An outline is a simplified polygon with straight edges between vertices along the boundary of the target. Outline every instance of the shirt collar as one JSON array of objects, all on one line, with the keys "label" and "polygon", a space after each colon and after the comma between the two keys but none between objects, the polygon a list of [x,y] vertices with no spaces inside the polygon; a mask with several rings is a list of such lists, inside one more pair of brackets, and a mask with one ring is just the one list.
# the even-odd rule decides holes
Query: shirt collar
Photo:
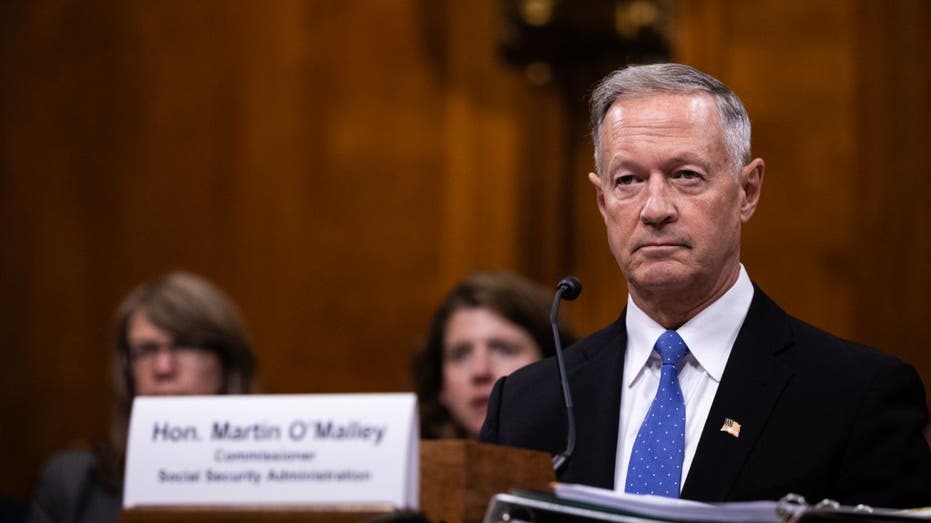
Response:
[{"label": "shirt collar", "polygon": [[[741,263],[737,280],[727,292],[687,322],[676,331],[687,345],[690,352],[697,362],[715,381],[719,382],[731,350],[748,311],[754,294],[754,287]],[[637,306],[628,294],[626,322],[628,340],[626,362],[636,368],[637,372],[624,373],[629,379],[625,386],[630,386],[649,361],[656,341],[665,329]]]}]

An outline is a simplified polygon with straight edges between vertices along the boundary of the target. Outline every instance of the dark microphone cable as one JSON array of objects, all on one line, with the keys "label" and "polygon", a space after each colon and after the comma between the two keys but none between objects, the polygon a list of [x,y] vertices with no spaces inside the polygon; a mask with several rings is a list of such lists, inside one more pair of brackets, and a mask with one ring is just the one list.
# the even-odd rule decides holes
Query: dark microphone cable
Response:
[{"label": "dark microphone cable", "polygon": [[566,449],[561,453],[553,456],[553,465],[554,471],[559,471],[571,456],[574,450],[576,436],[575,431],[575,424],[571,394],[569,389],[567,373],[562,349],[558,324],[558,316],[560,301],[564,299],[568,301],[576,299],[582,291],[582,286],[578,279],[570,276],[564,278],[558,283],[552,306],[550,319],[554,340],[560,381],[567,420],[567,438]]}]

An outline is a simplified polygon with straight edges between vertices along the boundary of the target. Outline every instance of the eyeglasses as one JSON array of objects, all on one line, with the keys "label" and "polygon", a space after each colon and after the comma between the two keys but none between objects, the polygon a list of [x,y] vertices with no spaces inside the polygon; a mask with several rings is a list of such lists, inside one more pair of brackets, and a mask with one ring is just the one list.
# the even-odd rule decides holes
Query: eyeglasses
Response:
[{"label": "eyeglasses", "polygon": [[173,342],[162,343],[156,342],[143,342],[136,344],[130,344],[129,349],[129,353],[130,359],[134,362],[144,362],[153,361],[160,353],[165,352],[172,356],[186,355],[201,352],[207,350],[203,348],[180,344]]}]

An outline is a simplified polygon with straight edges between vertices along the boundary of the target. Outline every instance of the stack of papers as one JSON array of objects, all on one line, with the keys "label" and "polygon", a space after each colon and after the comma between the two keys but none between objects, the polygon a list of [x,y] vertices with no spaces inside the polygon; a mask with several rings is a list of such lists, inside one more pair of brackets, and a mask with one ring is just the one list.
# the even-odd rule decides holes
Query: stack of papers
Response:
[{"label": "stack of papers", "polygon": [[723,522],[731,523],[738,522],[781,523],[803,512],[806,507],[802,505],[788,505],[773,501],[736,502],[728,503],[707,503],[649,495],[630,494],[583,485],[557,483],[553,491],[558,498],[597,505],[632,514],[658,519],[678,521]]},{"label": "stack of papers", "polygon": [[790,494],[779,501],[767,501],[707,503],[648,495],[630,494],[583,485],[555,483],[554,488],[555,497],[568,503],[572,502],[584,504],[610,511],[644,518],[670,521],[724,523],[751,522],[758,523],[772,523],[818,521],[902,522],[906,523],[931,520],[931,512],[928,508],[907,510],[843,506],[833,501],[825,500],[813,506],[807,504],[801,496]]}]

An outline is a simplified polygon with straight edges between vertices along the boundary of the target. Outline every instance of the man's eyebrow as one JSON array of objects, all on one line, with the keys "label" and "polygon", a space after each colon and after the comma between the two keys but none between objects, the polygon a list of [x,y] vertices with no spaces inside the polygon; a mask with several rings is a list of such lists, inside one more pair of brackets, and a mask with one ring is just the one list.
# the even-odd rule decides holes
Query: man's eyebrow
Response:
[{"label": "man's eyebrow", "polygon": [[693,153],[683,152],[685,153],[680,153],[673,156],[663,163],[665,166],[687,164],[695,164],[707,170],[711,170],[712,164],[704,157]]},{"label": "man's eyebrow", "polygon": [[699,164],[704,165],[708,163],[702,156],[687,152],[683,152],[676,155],[670,158],[666,163],[695,163]]},{"label": "man's eyebrow", "polygon": [[[701,155],[684,151],[683,153],[678,153],[664,161],[662,165],[665,167],[686,164],[695,164],[707,170],[711,170],[711,163]],[[609,174],[621,169],[628,169],[636,171],[643,169],[643,165],[631,157],[621,157],[617,155],[608,162],[608,167],[605,172]]]},{"label": "man's eyebrow", "polygon": [[635,170],[639,170],[643,168],[641,164],[632,158],[615,155],[608,163],[608,168],[606,172],[611,173],[619,169],[624,168]]}]

